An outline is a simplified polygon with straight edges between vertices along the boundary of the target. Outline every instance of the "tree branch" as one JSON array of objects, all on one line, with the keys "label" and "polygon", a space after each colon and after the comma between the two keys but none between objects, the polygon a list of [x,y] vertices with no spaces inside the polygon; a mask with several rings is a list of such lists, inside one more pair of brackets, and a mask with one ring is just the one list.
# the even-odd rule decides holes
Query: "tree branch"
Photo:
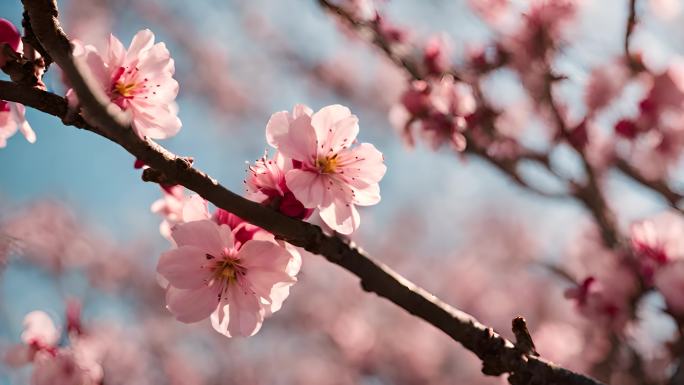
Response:
[{"label": "tree branch", "polygon": [[[87,76],[83,76],[71,53],[71,46],[57,19],[57,7],[54,0],[22,0],[30,18],[35,35],[54,60],[63,70],[66,77],[78,95],[87,116],[82,127],[116,142],[137,158],[213,203],[295,245],[322,256],[358,276],[365,291],[376,293],[438,328],[478,356],[483,361],[483,372],[489,376],[510,373],[511,377],[528,379],[537,383],[580,385],[600,385],[597,381],[538,358],[521,354],[512,343],[477,321],[474,317],[450,306],[372,258],[352,243],[334,236],[325,235],[319,227],[286,216],[235,194],[204,173],[192,167],[187,159],[176,156],[153,141],[140,139],[126,123],[112,113],[104,94],[96,88],[90,88]],[[25,104],[64,119],[68,112],[67,103],[63,98],[35,88],[22,87],[6,82],[0,82],[0,98]],[[75,119],[73,124],[80,125],[81,119]]]},{"label": "tree branch", "polygon": [[624,39],[623,42],[623,49],[626,61],[632,71],[636,73],[644,70],[645,68],[640,58],[631,52],[630,44],[634,29],[637,23],[636,4],[638,0],[628,0],[628,17],[626,22]]},{"label": "tree branch", "polygon": [[678,202],[682,200],[683,196],[675,191],[663,180],[658,179],[656,180],[652,180],[643,175],[639,170],[632,166],[629,162],[622,158],[617,158],[615,161],[616,168],[622,172],[625,175],[644,186],[660,194],[668,203],[672,208],[681,212],[683,210],[678,207]]}]

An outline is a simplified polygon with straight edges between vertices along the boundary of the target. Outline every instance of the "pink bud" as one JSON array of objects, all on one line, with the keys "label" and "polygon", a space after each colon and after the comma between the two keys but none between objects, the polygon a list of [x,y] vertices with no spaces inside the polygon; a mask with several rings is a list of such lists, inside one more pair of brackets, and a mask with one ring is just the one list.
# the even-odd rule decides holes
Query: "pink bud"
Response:
[{"label": "pink bud", "polygon": [[18,51],[21,43],[21,36],[17,28],[10,22],[4,18],[0,18],[0,43],[5,43],[9,45],[14,51]]},{"label": "pink bud", "polygon": [[[6,44],[14,51],[18,51],[20,47],[21,43],[21,36],[19,32],[15,26],[10,22],[6,19],[0,18],[0,47],[2,44]],[[0,67],[3,67],[5,65],[8,58],[3,54],[3,50],[0,48]]]},{"label": "pink bud", "polygon": [[419,116],[427,114],[431,107],[430,94],[427,83],[423,81],[416,81],[411,84],[411,88],[404,92],[401,97],[401,102],[410,114],[414,116]]},{"label": "pink bud", "polygon": [[628,139],[634,139],[638,132],[638,128],[635,123],[631,120],[623,119],[616,123],[614,129],[617,134]]},{"label": "pink bud", "polygon": [[313,211],[312,209],[306,209],[300,201],[296,199],[293,192],[287,191],[283,197],[279,207],[279,211],[284,214],[291,217],[299,219],[304,219],[311,215]]},{"label": "pink bud", "polygon": [[583,149],[588,143],[588,134],[586,125],[585,121],[571,131],[568,138],[572,145],[578,148]]}]

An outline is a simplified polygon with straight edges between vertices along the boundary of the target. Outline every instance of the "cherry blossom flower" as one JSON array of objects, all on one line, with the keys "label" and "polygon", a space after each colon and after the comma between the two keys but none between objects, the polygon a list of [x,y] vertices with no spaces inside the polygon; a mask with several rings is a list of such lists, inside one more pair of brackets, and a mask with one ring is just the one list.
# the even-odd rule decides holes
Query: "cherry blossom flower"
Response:
[{"label": "cherry blossom flower", "polygon": [[77,357],[72,350],[62,349],[57,352],[54,357],[43,355],[39,355],[34,362],[34,367],[31,379],[31,385],[97,385],[102,376],[93,375],[87,367],[82,367]]},{"label": "cherry blossom flower", "polygon": [[33,361],[39,352],[43,352],[49,355],[56,354],[57,343],[59,339],[60,333],[54,325],[50,317],[45,313],[41,311],[33,311],[25,316],[23,323],[24,329],[21,338],[23,343],[12,347],[6,352],[4,361],[11,366],[19,366],[24,365]]},{"label": "cherry blossom flower", "polygon": [[587,106],[589,115],[593,115],[608,106],[614,99],[618,97],[630,78],[630,73],[629,69],[623,61],[619,60],[612,63],[602,66],[597,67],[592,70],[585,90],[584,99]]},{"label": "cherry blossom flower", "polygon": [[79,349],[68,347],[61,347],[57,346],[60,336],[60,331],[56,328],[51,319],[47,314],[41,311],[34,311],[24,316],[24,330],[21,336],[23,344],[15,346],[9,349],[5,357],[5,362],[9,365],[14,367],[32,363],[34,368],[31,377],[31,385],[49,385],[53,384],[66,385],[93,385],[98,384],[102,377],[102,370],[99,364],[94,360],[92,355],[85,354]]},{"label": "cherry blossom flower", "polygon": [[334,230],[343,234],[351,234],[359,225],[360,220],[356,205],[366,206],[375,204],[380,201],[379,187],[378,183],[385,173],[386,167],[383,163],[383,156],[372,144],[362,143],[355,147],[350,146],[355,142],[359,129],[357,117],[346,107],[339,105],[328,106],[312,114],[310,108],[299,105],[294,108],[292,115],[284,110],[273,115],[267,124],[266,133],[268,142],[284,156],[293,160],[295,167],[285,174],[286,183],[296,199],[308,208],[318,208],[320,216],[326,224]]},{"label": "cherry blossom flower", "polygon": [[432,37],[426,42],[423,53],[423,61],[429,74],[435,76],[441,76],[447,69],[449,65],[449,56],[451,52],[449,48],[447,37],[442,35]]},{"label": "cherry blossom flower", "polygon": [[167,307],[180,322],[193,323],[209,317],[215,330],[227,336],[250,336],[259,331],[265,316],[278,310],[289,293],[289,287],[296,282],[295,276],[299,269],[299,256],[295,257],[290,250],[272,241],[250,239],[238,249],[235,244],[232,230],[226,225],[220,225],[210,220],[200,220],[177,225],[172,229],[172,236],[178,247],[162,254],[156,270],[169,282],[166,295]]},{"label": "cherry blossom flower", "polygon": [[[133,128],[140,138],[149,137],[155,139],[164,139],[174,135],[181,129],[181,122],[177,115],[177,107],[174,101],[178,92],[178,82],[172,78],[175,70],[174,63],[164,43],[154,43],[154,34],[148,29],[137,32],[127,50],[115,36],[111,35],[106,53],[101,55],[95,47],[75,42],[74,56],[90,69],[91,73],[99,83],[114,105],[131,115]],[[66,95],[72,105],[77,104],[77,97],[71,88]]]},{"label": "cherry blossom flower", "polygon": [[8,102],[0,100],[0,149],[6,146],[7,139],[15,134],[18,129],[21,132],[29,143],[34,143],[36,140],[36,135],[27,121],[25,117],[25,107],[19,103]]},{"label": "cherry blossom flower", "polygon": [[578,240],[572,244],[569,250],[569,259],[578,265],[571,270],[576,270],[575,275],[582,278],[575,286],[565,290],[565,297],[573,300],[579,313],[591,320],[621,333],[630,317],[630,312],[632,308],[632,300],[638,292],[639,282],[638,277],[631,265],[612,249],[607,249],[602,242],[598,229],[592,226],[582,233]]},{"label": "cherry blossom flower", "polygon": [[292,168],[291,161],[286,161],[284,157],[277,152],[273,159],[269,159],[265,156],[258,160],[248,168],[248,176],[245,181],[248,198],[255,201],[271,207],[288,216],[300,219],[304,219],[310,216],[313,210],[305,208],[303,204],[297,199],[287,186],[285,178],[285,174]]},{"label": "cherry blossom flower", "polygon": [[437,149],[446,143],[457,151],[463,151],[466,146],[466,140],[463,134],[468,122],[468,118],[472,117],[476,109],[476,104],[470,87],[464,83],[455,81],[452,75],[446,75],[436,82],[414,81],[401,97],[401,103],[392,107],[389,118],[393,125],[402,132],[405,140],[409,146],[414,146],[414,141],[411,131],[412,127],[420,122],[420,133],[433,149]]},{"label": "cherry blossom flower", "polygon": [[542,100],[544,96],[547,68],[547,62],[562,43],[561,39],[565,28],[577,13],[577,3],[573,0],[535,0],[530,2],[530,6],[520,27],[516,32],[504,37],[501,47],[509,58],[511,67],[518,73],[522,84],[533,98]]},{"label": "cherry blossom flower", "polygon": [[684,259],[684,223],[684,219],[680,215],[673,212],[667,211],[651,218],[634,223],[630,228],[632,246],[636,252],[642,256],[653,260],[661,264],[665,264],[675,259]]},{"label": "cherry blossom flower", "polygon": [[660,268],[675,260],[684,260],[684,219],[680,215],[673,212],[667,211],[651,218],[634,223],[630,229],[630,235],[632,246],[635,252],[640,258],[642,273],[648,282],[652,281],[655,273]]}]

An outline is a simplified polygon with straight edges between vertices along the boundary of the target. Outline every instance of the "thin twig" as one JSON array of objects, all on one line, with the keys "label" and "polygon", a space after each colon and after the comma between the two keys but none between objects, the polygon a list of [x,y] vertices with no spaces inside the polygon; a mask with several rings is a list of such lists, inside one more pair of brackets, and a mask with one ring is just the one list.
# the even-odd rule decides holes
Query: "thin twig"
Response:
[{"label": "thin twig", "polygon": [[643,186],[652,190],[660,194],[668,203],[671,207],[681,212],[683,210],[678,207],[678,203],[682,200],[683,196],[672,189],[664,180],[658,179],[653,180],[646,177],[642,173],[623,158],[617,158],[615,161],[616,168],[626,176],[637,182]]}]

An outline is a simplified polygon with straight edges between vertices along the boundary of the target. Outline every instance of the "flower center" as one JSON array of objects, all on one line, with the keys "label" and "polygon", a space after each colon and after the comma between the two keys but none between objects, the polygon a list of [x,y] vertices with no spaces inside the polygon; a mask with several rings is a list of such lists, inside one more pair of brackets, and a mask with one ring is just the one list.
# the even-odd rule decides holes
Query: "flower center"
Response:
[{"label": "flower center", "polygon": [[137,87],[137,83],[127,83],[117,82],[114,87],[116,92],[120,95],[125,98],[129,98],[133,96],[133,93]]},{"label": "flower center", "polygon": [[338,165],[337,153],[336,155],[330,156],[321,157],[316,160],[316,166],[321,173],[327,173],[325,174],[335,173]]},{"label": "flower center", "polygon": [[[239,276],[244,276],[246,273],[246,269],[240,265],[240,260],[238,259],[226,258],[217,262],[213,268],[213,274],[215,279],[226,283],[231,284],[237,282]],[[208,255],[207,258],[213,259],[213,256]]]}]

